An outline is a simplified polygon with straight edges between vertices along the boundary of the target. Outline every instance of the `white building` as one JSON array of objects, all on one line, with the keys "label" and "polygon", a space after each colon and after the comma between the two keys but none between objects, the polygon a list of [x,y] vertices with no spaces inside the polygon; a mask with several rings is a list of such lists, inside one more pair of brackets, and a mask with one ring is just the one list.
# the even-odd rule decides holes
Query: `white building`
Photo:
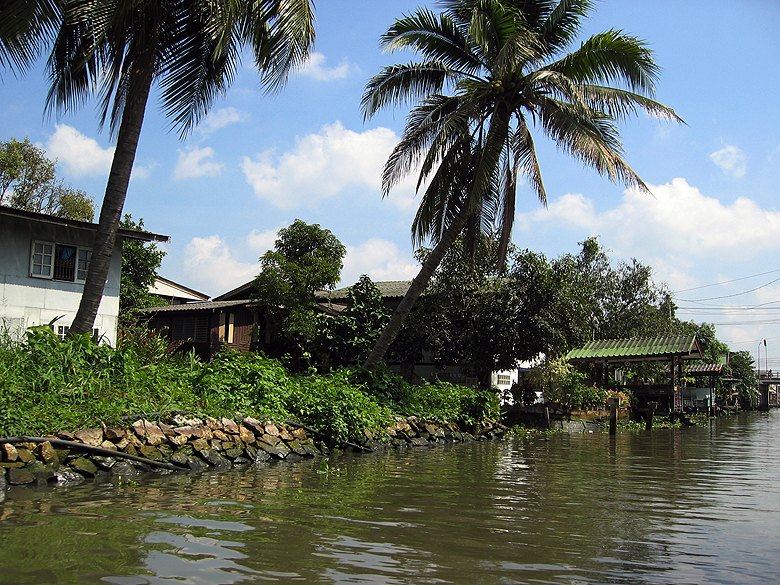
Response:
[{"label": "white building", "polygon": [[[29,326],[53,323],[54,331],[62,336],[66,333],[76,314],[81,298],[91,255],[91,249],[97,229],[97,224],[44,215],[0,206],[0,331],[19,338]],[[94,325],[95,332],[101,340],[112,345],[116,343],[121,272],[121,258],[122,242],[126,239],[169,243],[170,237],[141,231],[120,229],[103,296]]]}]

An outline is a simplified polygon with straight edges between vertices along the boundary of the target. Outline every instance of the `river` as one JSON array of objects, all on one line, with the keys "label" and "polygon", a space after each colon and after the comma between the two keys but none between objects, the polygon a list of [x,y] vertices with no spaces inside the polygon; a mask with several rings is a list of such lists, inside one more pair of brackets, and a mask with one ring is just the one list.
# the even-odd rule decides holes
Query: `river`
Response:
[{"label": "river", "polygon": [[603,433],[556,434],[552,436],[412,449],[384,454],[342,455],[324,463],[323,459],[279,463],[228,472],[143,477],[136,482],[92,482],[68,488],[12,488],[0,504],[0,584],[214,585],[267,583],[380,584],[716,584],[777,583],[780,561],[780,411],[716,418],[703,426],[623,432],[612,438]]}]

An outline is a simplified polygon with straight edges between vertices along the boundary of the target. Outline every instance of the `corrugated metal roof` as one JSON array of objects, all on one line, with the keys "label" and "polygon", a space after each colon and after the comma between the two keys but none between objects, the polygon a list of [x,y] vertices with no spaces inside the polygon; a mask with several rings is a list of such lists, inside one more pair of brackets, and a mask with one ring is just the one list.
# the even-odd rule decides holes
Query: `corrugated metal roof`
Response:
[{"label": "corrugated metal roof", "polygon": [[701,349],[694,335],[680,335],[649,338],[638,338],[591,341],[581,348],[570,351],[567,355],[567,359],[577,361],[648,361],[666,359],[677,356],[687,359],[701,359]]},{"label": "corrugated metal roof", "polygon": [[181,312],[204,310],[212,310],[235,306],[247,305],[251,302],[247,300],[233,300],[231,301],[222,301],[196,302],[174,305],[170,305],[155,307],[151,307],[137,310],[141,313],[158,313]]},{"label": "corrugated metal roof", "polygon": [[718,374],[723,372],[724,364],[690,364],[685,367],[685,371],[690,374]]}]

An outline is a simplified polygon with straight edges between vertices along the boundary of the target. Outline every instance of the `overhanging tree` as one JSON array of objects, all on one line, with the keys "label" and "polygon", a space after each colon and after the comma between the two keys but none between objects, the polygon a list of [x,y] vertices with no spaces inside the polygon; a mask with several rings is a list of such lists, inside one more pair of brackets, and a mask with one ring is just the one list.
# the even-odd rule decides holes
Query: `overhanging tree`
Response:
[{"label": "overhanging tree", "polygon": [[448,248],[468,225],[483,227],[498,223],[502,260],[510,242],[518,177],[523,174],[542,203],[547,201],[530,128],[535,125],[567,153],[611,179],[647,191],[645,184],[623,159],[617,123],[641,110],[664,119],[680,121],[673,110],[651,99],[658,71],[649,49],[638,39],[613,29],[593,36],[567,54],[593,4],[587,0],[524,0],[442,0],[444,11],[438,15],[424,8],[396,21],[380,40],[385,50],[413,49],[423,61],[386,67],[369,81],[361,102],[366,119],[383,108],[420,100],[410,113],[401,139],[386,163],[383,175],[384,194],[414,169],[420,168],[418,186],[428,182],[411,232],[415,241],[431,240],[435,245],[364,366],[371,369],[380,362]]},{"label": "overhanging tree", "polygon": [[[235,76],[243,47],[251,47],[262,85],[271,92],[282,88],[291,70],[303,63],[314,40],[313,9],[308,0],[197,0],[64,0],[59,3],[40,0],[27,3],[41,10],[23,10],[23,19],[5,5],[0,12],[0,60],[21,69],[31,61],[40,46],[47,44],[54,20],[57,24],[57,34],[48,64],[51,85],[46,106],[60,113],[74,109],[96,93],[101,99],[101,124],[108,120],[117,142],[103,201],[89,269],[79,309],[69,330],[74,335],[91,329],[100,302],[115,242],[148,99],[153,82],[160,83],[163,107],[182,136],[187,134],[206,113],[216,97],[225,93]],[[60,6],[62,13],[52,17],[52,6]]]}]

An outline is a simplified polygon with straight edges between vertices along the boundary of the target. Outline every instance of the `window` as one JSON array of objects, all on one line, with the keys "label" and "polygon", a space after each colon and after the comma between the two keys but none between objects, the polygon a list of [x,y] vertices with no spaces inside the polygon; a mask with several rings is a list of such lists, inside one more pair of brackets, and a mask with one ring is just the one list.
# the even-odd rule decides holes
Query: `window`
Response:
[{"label": "window", "polygon": [[208,316],[197,316],[175,317],[172,322],[172,332],[171,339],[174,341],[185,341],[189,340],[195,342],[207,342],[209,327]]},{"label": "window", "polygon": [[508,386],[511,384],[511,380],[510,375],[502,374],[498,374],[497,377],[497,385],[504,386]]},{"label": "window", "polygon": [[85,281],[92,254],[91,250],[74,246],[45,242],[33,241],[30,273],[32,277],[84,283]]}]

